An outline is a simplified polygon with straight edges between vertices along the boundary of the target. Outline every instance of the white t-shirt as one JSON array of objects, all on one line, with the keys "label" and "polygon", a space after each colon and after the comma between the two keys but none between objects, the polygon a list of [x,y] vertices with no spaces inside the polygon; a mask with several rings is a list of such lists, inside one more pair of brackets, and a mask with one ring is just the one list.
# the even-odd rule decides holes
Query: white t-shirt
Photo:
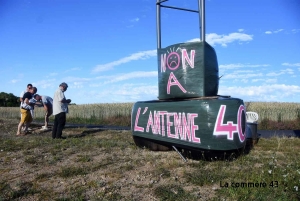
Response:
[{"label": "white t-shirt", "polygon": [[37,101],[37,100],[33,98],[29,100],[29,104],[33,104],[33,106],[29,105],[28,106],[25,102],[21,103],[21,107],[25,109],[32,110],[34,110],[34,105]]},{"label": "white t-shirt", "polygon": [[64,99],[66,99],[63,92],[59,87],[54,94],[53,103],[53,115],[59,114],[59,113],[63,112],[68,113],[68,103],[62,103],[61,101]]},{"label": "white t-shirt", "polygon": [[[28,91],[26,90],[25,90],[21,92],[20,97],[21,98],[23,98],[24,94]],[[20,107],[22,107],[22,101],[20,104]],[[24,100],[23,99],[23,101],[24,101]]]}]

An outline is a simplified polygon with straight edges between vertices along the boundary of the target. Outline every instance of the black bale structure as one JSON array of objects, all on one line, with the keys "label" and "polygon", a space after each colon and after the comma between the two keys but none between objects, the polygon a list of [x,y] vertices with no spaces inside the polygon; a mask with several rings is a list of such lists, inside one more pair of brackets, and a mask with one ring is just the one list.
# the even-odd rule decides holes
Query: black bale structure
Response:
[{"label": "black bale structure", "polygon": [[[132,110],[131,121],[131,127],[133,138],[136,144],[141,147],[146,147],[152,150],[163,151],[178,147],[180,149],[196,151],[204,151],[207,153],[216,153],[221,156],[224,152],[238,152],[246,146],[246,111],[243,100],[226,96],[221,96],[217,95],[219,86],[219,71],[216,53],[214,49],[209,44],[205,42],[204,11],[204,0],[198,0],[199,10],[197,11],[162,5],[166,0],[157,0],[157,47],[158,69],[158,90],[159,88],[158,100],[148,101],[140,101],[135,103]],[[172,45],[165,48],[161,48],[160,17],[160,7],[164,7],[195,12],[201,14],[201,41],[197,42],[181,43]]]}]

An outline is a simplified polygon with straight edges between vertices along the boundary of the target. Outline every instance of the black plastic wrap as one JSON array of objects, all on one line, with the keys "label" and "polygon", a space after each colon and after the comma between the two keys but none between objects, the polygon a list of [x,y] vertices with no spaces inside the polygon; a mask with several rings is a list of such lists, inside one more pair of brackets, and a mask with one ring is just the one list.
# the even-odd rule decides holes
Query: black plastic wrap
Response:
[{"label": "black plastic wrap", "polygon": [[159,99],[192,98],[206,96],[216,96],[218,92],[219,82],[219,74],[217,58],[215,51],[207,42],[192,42],[190,43],[181,43],[172,45],[157,51],[158,55],[158,71]]}]

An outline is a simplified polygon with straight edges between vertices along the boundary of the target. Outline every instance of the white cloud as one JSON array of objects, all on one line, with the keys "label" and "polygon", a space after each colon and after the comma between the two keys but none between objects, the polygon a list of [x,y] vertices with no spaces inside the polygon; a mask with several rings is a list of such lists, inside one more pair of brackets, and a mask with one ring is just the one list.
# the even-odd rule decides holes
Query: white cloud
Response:
[{"label": "white cloud", "polygon": [[64,72],[66,73],[72,71],[77,71],[82,69],[80,68],[76,67],[78,68],[74,68],[68,69]]},{"label": "white cloud", "polygon": [[15,79],[14,79],[10,81],[10,83],[14,83],[12,84],[19,82],[19,80]]},{"label": "white cloud", "polygon": [[147,50],[149,51],[144,51],[132,54],[130,56],[122,58],[118,60],[105,64],[98,65],[91,71],[95,73],[103,71],[112,70],[114,66],[116,66],[136,60],[145,59],[158,55],[157,54],[157,50]]},{"label": "white cloud", "polygon": [[149,77],[158,77],[158,72],[156,71],[135,71],[137,72],[132,72],[120,75],[113,76],[110,80],[104,82],[104,84],[113,83],[122,81],[130,79],[144,78]]},{"label": "white cloud", "polygon": [[117,95],[131,95],[140,96],[144,94],[157,96],[158,92],[158,87],[155,85],[137,84],[125,84],[127,85],[122,85],[122,87],[115,91],[113,92]]},{"label": "white cloud", "polygon": [[267,83],[276,83],[277,81],[277,79],[275,78],[273,79],[269,79],[263,80]]},{"label": "white cloud", "polygon": [[[215,33],[209,33],[211,34],[206,34],[206,42],[213,46],[214,46],[218,44],[225,47],[228,45],[226,44],[232,43],[236,41],[240,42],[247,42],[253,40],[253,37],[254,36],[243,33],[231,33],[228,35],[219,35]],[[200,41],[199,37],[188,41],[189,42],[193,42]]]},{"label": "white cloud", "polygon": [[[120,102],[122,103],[129,102],[143,101],[150,100],[157,100],[158,91],[158,87],[157,84],[153,85],[144,83],[125,83],[127,84],[117,85],[107,85],[107,87],[93,90],[85,91],[83,97],[93,97],[94,103]],[[82,100],[80,101],[84,101],[86,100]],[[86,99],[89,100],[91,99]]]},{"label": "white cloud", "polygon": [[233,82],[236,83],[248,83],[249,80],[244,78],[239,78],[241,79],[234,79]]},{"label": "white cloud", "polygon": [[267,73],[266,76],[275,76],[273,77],[278,76],[284,74],[284,72],[269,72],[271,73]]},{"label": "white cloud", "polygon": [[82,88],[84,87],[85,83],[83,82],[73,82],[72,85],[72,87],[77,89]]},{"label": "white cloud", "polygon": [[255,82],[264,82],[266,80],[264,79],[253,79],[250,81]]},{"label": "white cloud", "polygon": [[279,29],[275,31],[274,32],[274,33],[278,33],[284,30],[285,29]]},{"label": "white cloud", "polygon": [[235,73],[253,73],[255,71],[251,70],[239,70],[235,71]]},{"label": "white cloud", "polygon": [[137,16],[136,18],[129,20],[129,24],[125,27],[130,28],[131,28],[135,26],[135,24],[139,22],[140,20],[139,16],[138,18]]},{"label": "white cloud", "polygon": [[137,16],[137,18],[131,19],[130,22],[138,22],[140,20]]},{"label": "white cloud", "polygon": [[267,64],[244,64],[239,63],[235,64],[231,64],[221,65],[218,67],[221,69],[229,69],[242,68],[247,67],[251,68],[262,67],[267,67],[271,65]]},{"label": "white cloud", "polygon": [[91,87],[101,87],[101,86],[113,83],[115,83],[131,79],[146,78],[153,77],[157,78],[158,76],[158,72],[156,71],[135,71],[129,73],[119,74],[108,76],[100,76],[95,78],[95,80],[100,80],[103,82],[95,82],[94,80],[90,80],[93,81],[88,85]]},{"label": "white cloud", "polygon": [[49,76],[57,76],[59,74],[57,73],[49,73]]},{"label": "white cloud", "polygon": [[275,34],[280,32],[284,30],[285,29],[278,29],[275,31],[266,31],[265,34],[273,34],[274,33]]},{"label": "white cloud", "polygon": [[300,30],[300,29],[292,29],[292,33],[294,33],[294,34],[299,32]]},{"label": "white cloud", "polygon": [[245,30],[243,29],[238,29],[239,32],[243,32]]},{"label": "white cloud", "polygon": [[221,86],[219,92],[219,94],[226,95],[230,95],[233,97],[237,97],[243,99],[245,100],[243,101],[277,101],[279,102],[284,100],[288,97],[293,97],[300,96],[300,86],[293,85],[277,84],[271,84],[273,85],[268,84],[268,85],[255,86],[235,87]]},{"label": "white cloud", "polygon": [[249,74],[251,73],[243,74],[232,73],[233,74],[226,74],[220,79],[241,79],[239,80],[243,79],[254,78],[259,77],[263,77],[263,74],[261,73],[255,73]]},{"label": "white cloud", "polygon": [[[111,70],[116,66],[136,60],[145,59],[147,59],[151,57],[157,56],[157,51],[155,50],[147,50],[149,51],[144,51],[136,53],[134,53],[128,57],[124,57],[118,60],[109,63],[97,65],[92,71],[94,73]],[[218,35],[214,33],[210,34],[206,34],[207,39],[207,42],[212,45],[219,44],[223,46],[227,46],[228,43],[231,43],[235,41],[249,41],[253,40],[253,39],[252,35],[248,35],[243,33],[232,33],[228,35]],[[192,42],[199,41],[199,37],[198,38],[187,41],[188,42]]]},{"label": "white cloud", "polygon": [[283,66],[287,66],[296,67],[300,67],[300,63],[293,63],[295,64],[287,63],[282,63]]},{"label": "white cloud", "polygon": [[294,70],[292,69],[288,69],[290,68],[282,70],[281,70],[278,72],[271,72],[265,75],[268,76],[277,76],[287,74],[294,74]]},{"label": "white cloud", "polygon": [[281,71],[287,74],[294,74],[294,70],[292,69],[288,69],[290,68],[283,70],[281,70]]},{"label": "white cloud", "polygon": [[35,86],[36,86],[38,90],[38,92],[36,93],[40,93],[39,91],[41,90],[39,89],[44,89],[56,87],[57,85],[57,88],[60,83],[57,83],[56,79],[54,78],[52,79],[43,80],[32,83],[34,87]]},{"label": "white cloud", "polygon": [[70,77],[66,77],[62,80],[64,80],[64,82],[86,82],[91,81],[94,79],[92,78],[88,78],[76,77],[68,76]]}]

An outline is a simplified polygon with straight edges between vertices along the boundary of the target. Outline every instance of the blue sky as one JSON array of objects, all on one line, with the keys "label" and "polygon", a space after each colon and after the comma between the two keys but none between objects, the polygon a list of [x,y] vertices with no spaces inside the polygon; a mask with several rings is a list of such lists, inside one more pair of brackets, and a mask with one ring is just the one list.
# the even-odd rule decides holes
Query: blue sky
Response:
[{"label": "blue sky", "polygon": [[[156,100],[158,95],[158,88],[156,44],[156,11],[155,0],[19,0],[0,0],[0,91],[11,93],[17,96],[25,89],[27,84],[31,83],[38,88],[38,94],[52,96],[61,82],[68,82],[69,88],[65,95],[77,104],[119,102],[134,102],[144,100]],[[300,102],[300,83],[299,79],[300,65],[300,0],[206,0],[206,40],[215,50],[218,58],[220,82],[218,95],[230,95],[247,101],[280,102]],[[197,41],[200,35],[198,14],[194,13],[170,9],[162,8],[162,47],[182,42]],[[165,5],[181,7],[198,10],[197,0],[169,0]]]}]

